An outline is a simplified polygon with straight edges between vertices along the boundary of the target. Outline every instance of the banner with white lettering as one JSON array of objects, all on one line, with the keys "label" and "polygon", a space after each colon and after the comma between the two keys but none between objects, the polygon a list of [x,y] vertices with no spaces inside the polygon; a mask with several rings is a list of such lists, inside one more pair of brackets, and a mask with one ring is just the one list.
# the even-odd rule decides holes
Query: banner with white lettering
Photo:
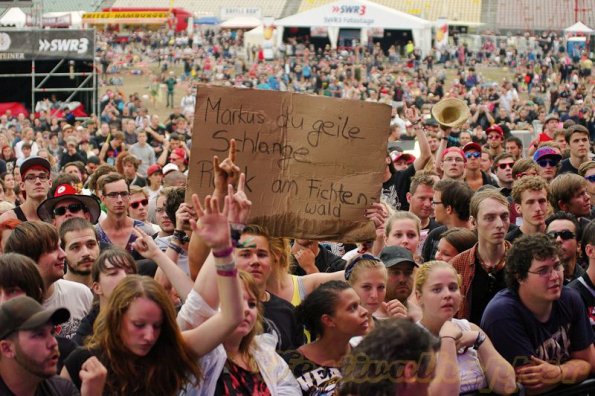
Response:
[{"label": "banner with white lettering", "polygon": [[361,241],[375,239],[374,224],[365,217],[365,209],[379,199],[386,167],[386,141],[391,113],[390,105],[276,91],[199,86],[195,114],[186,201],[196,192],[201,199],[214,190],[212,158],[215,154],[222,160],[227,156],[231,139],[236,140],[236,163],[246,175],[246,194],[254,204],[250,222],[266,226],[273,236],[323,240]]},{"label": "banner with white lettering", "polygon": [[78,30],[52,29],[50,30],[0,30],[0,61],[27,60],[46,60],[55,59],[92,60],[95,54],[94,35],[94,30]]}]

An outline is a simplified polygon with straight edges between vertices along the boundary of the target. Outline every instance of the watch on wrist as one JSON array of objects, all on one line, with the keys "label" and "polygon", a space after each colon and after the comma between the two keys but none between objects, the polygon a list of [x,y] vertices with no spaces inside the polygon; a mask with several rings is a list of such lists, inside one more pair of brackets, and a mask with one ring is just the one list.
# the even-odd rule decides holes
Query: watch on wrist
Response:
[{"label": "watch on wrist", "polygon": [[190,239],[183,230],[174,230],[173,234],[173,238],[174,238],[181,243],[184,244],[188,243],[190,240]]}]

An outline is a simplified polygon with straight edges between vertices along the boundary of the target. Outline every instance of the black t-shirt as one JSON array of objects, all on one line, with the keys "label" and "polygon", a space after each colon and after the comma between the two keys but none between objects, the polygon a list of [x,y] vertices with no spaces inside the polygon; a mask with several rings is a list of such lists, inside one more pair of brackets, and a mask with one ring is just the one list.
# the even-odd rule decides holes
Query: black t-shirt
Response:
[{"label": "black t-shirt", "polygon": [[448,229],[445,225],[441,225],[431,230],[428,234],[423,245],[422,252],[422,257],[424,262],[434,260],[435,256],[442,233]]},{"label": "black t-shirt", "polygon": [[[58,376],[54,376],[42,381],[38,386],[35,393],[35,396],[76,396],[81,395],[72,382]],[[0,395],[5,396],[16,396],[7,386],[0,375]]]},{"label": "black t-shirt", "polygon": [[313,395],[333,395],[341,378],[340,368],[321,366],[311,361],[304,356],[297,350],[292,350],[281,354],[281,356],[287,363],[294,376],[299,384],[304,396]]},{"label": "black t-shirt", "polygon": [[278,297],[269,292],[270,297],[269,301],[264,302],[264,311],[265,323],[264,321],[265,332],[275,334],[278,339],[278,344],[276,349],[281,351],[295,349],[302,345],[304,341],[304,333],[303,326],[298,323],[294,313],[294,307],[287,301]]},{"label": "black t-shirt", "polygon": [[549,319],[545,322],[539,321],[534,315],[522,302],[517,292],[507,289],[500,291],[485,309],[485,313],[480,326],[486,333],[500,354],[515,367],[526,364],[530,361],[530,356],[535,356],[540,359],[550,362],[554,361],[563,363],[571,359],[571,352],[583,350],[593,344],[593,332],[589,324],[584,305],[578,293],[569,287],[563,287],[560,298],[552,303],[552,309]]},{"label": "black t-shirt", "polygon": [[558,171],[558,175],[565,173],[573,173],[578,175],[578,169],[574,167],[571,163],[569,158],[562,160],[561,163],[560,167]]},{"label": "black t-shirt", "polygon": [[409,208],[409,203],[407,202],[406,195],[410,188],[411,179],[415,174],[415,169],[413,164],[410,164],[405,170],[399,171],[392,175],[390,179],[383,183],[382,190],[382,194],[387,200],[387,201],[394,209],[407,211]]},{"label": "black t-shirt", "polygon": [[[319,253],[315,259],[315,264],[319,272],[335,272],[340,271],[344,269],[347,262],[341,258],[319,244]],[[300,267],[297,261],[293,255],[291,255],[292,264],[294,274],[300,276],[306,275],[305,271]]]},{"label": "black t-shirt", "polygon": [[[80,390],[81,386],[81,382],[79,374],[81,370],[83,363],[89,358],[93,356],[97,356],[96,351],[92,351],[88,349],[83,347],[79,347],[69,355],[69,357],[65,360],[64,365],[70,377],[72,382],[76,388]],[[108,373],[109,376],[109,370]]]},{"label": "black t-shirt", "polygon": [[516,228],[510,231],[506,234],[505,240],[509,242],[513,243],[514,241],[515,240],[523,235],[523,233],[519,227]]},{"label": "black t-shirt", "polygon": [[568,286],[578,291],[585,306],[587,310],[587,314],[592,328],[595,335],[595,286],[591,281],[588,274],[584,273],[581,277],[576,279],[571,282]]},{"label": "black t-shirt", "polygon": [[227,396],[256,395],[263,396],[267,396],[271,394],[267,386],[260,373],[253,373],[237,365],[229,360],[227,360],[220,376],[217,382],[215,393],[216,395]]},{"label": "black t-shirt", "polygon": [[480,323],[484,310],[488,304],[496,294],[499,291],[506,287],[505,278],[503,269],[489,275],[484,269],[477,258],[475,264],[475,273],[470,287],[471,294],[466,297],[471,299],[470,304],[470,316],[469,321],[472,323]]}]

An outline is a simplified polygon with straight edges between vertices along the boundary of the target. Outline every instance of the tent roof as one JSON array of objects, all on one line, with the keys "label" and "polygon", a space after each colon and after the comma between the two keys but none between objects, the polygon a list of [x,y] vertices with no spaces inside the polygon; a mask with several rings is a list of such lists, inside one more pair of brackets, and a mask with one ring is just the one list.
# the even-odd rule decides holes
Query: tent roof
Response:
[{"label": "tent roof", "polygon": [[0,24],[20,24],[24,25],[26,22],[27,16],[25,12],[21,9],[17,7],[12,7],[5,12],[0,19]]},{"label": "tent roof", "polygon": [[219,27],[226,28],[253,28],[258,26],[262,24],[262,21],[258,18],[241,16],[239,17],[232,18],[221,23]]},{"label": "tent roof", "polygon": [[575,33],[579,32],[586,33],[591,33],[594,31],[585,25],[581,21],[577,22],[571,26],[565,29],[564,28],[564,32],[571,33]]},{"label": "tent roof", "polygon": [[380,4],[365,0],[340,0],[301,13],[278,20],[274,24],[278,26],[300,27],[325,26],[363,28],[369,28],[373,27],[389,29],[419,29],[431,27],[431,23],[423,19],[391,8]]}]

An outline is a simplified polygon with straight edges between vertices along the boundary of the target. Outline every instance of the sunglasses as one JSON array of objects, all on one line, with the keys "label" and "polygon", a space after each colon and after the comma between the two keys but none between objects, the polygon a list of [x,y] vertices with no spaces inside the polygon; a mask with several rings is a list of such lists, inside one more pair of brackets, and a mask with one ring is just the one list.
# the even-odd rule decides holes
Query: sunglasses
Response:
[{"label": "sunglasses", "polygon": [[555,167],[558,165],[559,161],[560,160],[554,159],[541,159],[536,161],[539,166],[543,168],[548,167],[546,166]]},{"label": "sunglasses", "polygon": [[466,151],[465,156],[467,159],[473,158],[477,159],[481,157],[481,153],[479,152],[467,152]]},{"label": "sunglasses", "polygon": [[547,235],[553,239],[557,239],[558,235],[564,241],[568,240],[573,239],[575,238],[575,234],[569,230],[564,230],[562,231],[552,231],[547,233]]},{"label": "sunglasses", "polygon": [[80,203],[73,203],[66,206],[54,208],[53,211],[54,216],[61,216],[65,215],[67,211],[73,214],[80,212],[81,210],[85,210],[85,207]]},{"label": "sunglasses", "polygon": [[144,208],[145,207],[148,205],[148,199],[143,199],[143,200],[132,202],[130,203],[130,207],[132,207],[133,209],[137,209],[141,204]]},{"label": "sunglasses", "polygon": [[362,260],[370,260],[378,262],[382,261],[377,257],[373,255],[365,253],[354,259],[350,262],[349,263],[345,269],[345,279],[348,281],[357,263]]},{"label": "sunglasses", "polygon": [[503,170],[507,168],[511,168],[512,170],[513,164],[514,163],[501,163],[498,165],[499,169]]},{"label": "sunglasses", "polygon": [[594,175],[586,176],[585,175],[585,179],[591,183],[595,183],[595,173]]}]

